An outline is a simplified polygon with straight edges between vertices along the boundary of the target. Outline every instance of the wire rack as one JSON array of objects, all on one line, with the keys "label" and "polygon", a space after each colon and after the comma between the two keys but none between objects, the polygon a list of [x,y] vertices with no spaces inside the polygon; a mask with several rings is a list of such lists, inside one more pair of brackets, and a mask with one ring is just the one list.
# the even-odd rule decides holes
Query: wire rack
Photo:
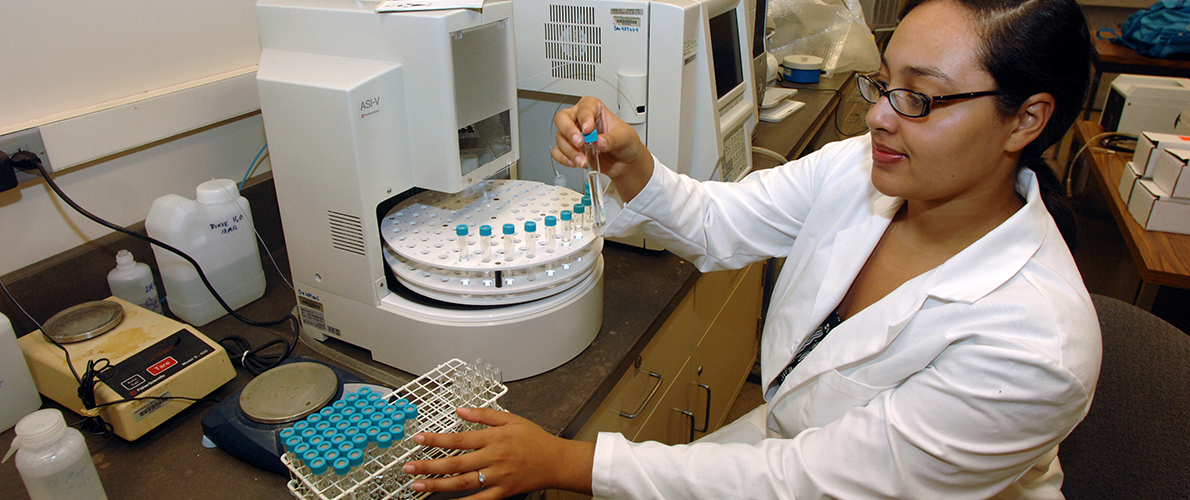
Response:
[{"label": "wire rack", "polygon": [[419,412],[417,428],[399,443],[394,443],[388,454],[366,457],[365,462],[351,474],[339,478],[332,473],[316,476],[300,461],[284,455],[282,461],[290,471],[292,479],[288,483],[288,489],[295,498],[306,500],[378,500],[399,499],[421,500],[430,493],[412,491],[412,483],[417,479],[440,476],[410,476],[401,471],[406,461],[438,459],[460,454],[460,450],[449,450],[418,445],[411,438],[417,432],[451,433],[477,429],[483,426],[462,420],[454,410],[459,407],[501,409],[496,402],[508,389],[501,382],[500,372],[479,361],[469,364],[457,359],[452,359],[390,393],[386,398],[390,404],[402,398],[418,406]]}]

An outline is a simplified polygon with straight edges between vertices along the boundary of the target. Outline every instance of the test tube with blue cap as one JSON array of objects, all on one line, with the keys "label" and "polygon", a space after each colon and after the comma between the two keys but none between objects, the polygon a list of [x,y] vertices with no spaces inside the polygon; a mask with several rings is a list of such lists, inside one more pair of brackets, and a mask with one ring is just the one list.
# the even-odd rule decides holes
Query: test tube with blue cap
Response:
[{"label": "test tube with blue cap", "polygon": [[468,226],[464,224],[456,225],[456,235],[459,251],[459,262],[466,262],[468,257],[468,248],[467,250],[468,242]]},{"label": "test tube with blue cap", "polygon": [[555,237],[557,222],[557,218],[551,215],[545,217],[545,228],[546,250],[551,253],[555,251]]},{"label": "test tube with blue cap", "polygon": [[598,153],[594,148],[598,138],[597,131],[593,129],[590,133],[584,135],[584,154],[587,158],[586,167],[591,200],[591,212],[589,216],[593,226],[600,227],[605,223],[602,197],[603,192]]},{"label": "test tube with blue cap", "polygon": [[324,458],[319,457],[311,461],[309,466],[312,479],[311,483],[314,488],[321,490],[328,486],[328,464]]},{"label": "test tube with blue cap", "polygon": [[562,210],[560,216],[562,222],[561,233],[561,239],[564,246],[569,246],[572,230],[572,212],[568,210]]},{"label": "test tube with blue cap", "polygon": [[482,262],[490,262],[491,258],[491,239],[492,229],[490,225],[480,225],[480,232],[481,258]]},{"label": "test tube with blue cap", "polygon": [[505,261],[512,261],[514,257],[515,225],[510,223],[503,225],[502,229],[503,235],[505,253],[504,258]]},{"label": "test tube with blue cap", "polygon": [[588,218],[585,214],[586,213],[585,206],[579,202],[578,204],[574,204],[573,209],[575,220],[575,224],[577,227],[575,229],[575,239],[582,239],[583,233],[589,229]]},{"label": "test tube with blue cap", "polygon": [[528,258],[534,258],[536,250],[537,242],[536,223],[533,221],[525,221],[524,228],[526,236],[526,252],[525,256]]},{"label": "test tube with blue cap", "polygon": [[405,420],[405,432],[410,435],[414,435],[418,434],[420,422],[417,420],[419,415],[417,406],[411,403],[404,408]]}]

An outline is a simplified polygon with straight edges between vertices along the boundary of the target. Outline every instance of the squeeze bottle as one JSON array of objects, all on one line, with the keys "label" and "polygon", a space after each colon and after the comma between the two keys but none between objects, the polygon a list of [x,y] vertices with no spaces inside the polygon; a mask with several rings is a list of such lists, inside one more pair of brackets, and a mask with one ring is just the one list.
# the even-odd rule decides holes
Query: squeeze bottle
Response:
[{"label": "squeeze bottle", "polygon": [[116,256],[117,267],[108,273],[107,279],[112,295],[160,314],[162,313],[160,301],[150,268],[147,264],[137,262],[132,254],[127,250],[121,249]]},{"label": "squeeze bottle", "polygon": [[[216,290],[231,308],[237,309],[262,296],[265,290],[265,280],[255,237],[250,207],[247,200],[239,194],[235,183],[229,179],[217,179],[202,183],[196,188],[197,200],[190,200],[174,194],[165,195],[154,201],[145,223],[148,234],[188,254],[197,261]],[[195,269],[187,261],[167,250],[154,246],[154,252],[162,278],[170,311],[194,326],[202,326],[227,313],[206,288]]]},{"label": "squeeze bottle", "polygon": [[62,413],[56,409],[45,409],[36,411],[21,419],[16,426],[16,436],[5,460],[16,450],[16,466],[32,500],[106,500],[106,496],[84,438],[78,430],[66,426]]},{"label": "squeeze bottle", "polygon": [[0,314],[0,433],[12,427],[23,417],[39,409],[41,405],[41,400],[23,354],[16,340],[16,336],[9,320],[5,315]]}]

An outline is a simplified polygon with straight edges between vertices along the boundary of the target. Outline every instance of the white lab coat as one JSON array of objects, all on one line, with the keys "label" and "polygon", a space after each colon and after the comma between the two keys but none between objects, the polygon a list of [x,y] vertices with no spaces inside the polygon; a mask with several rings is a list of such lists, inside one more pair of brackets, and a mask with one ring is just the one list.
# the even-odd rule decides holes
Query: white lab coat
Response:
[{"label": "white lab coat", "polygon": [[[768,399],[762,432],[740,444],[700,443],[669,447],[654,443],[632,444],[618,434],[602,433],[597,440],[592,486],[596,497],[691,499],[759,498],[810,499],[907,498],[911,499],[1062,498],[1056,446],[1087,413],[1098,375],[1101,349],[1097,318],[1072,257],[1041,200],[1034,174],[1025,168],[1018,177],[1017,187],[1027,204],[997,228],[937,268],[911,280],[833,329]],[[625,207],[610,202],[609,235],[643,230],[705,271],[739,267],[770,256],[787,257],[775,288],[762,339],[762,379],[766,387],[789,362],[801,343],[838,305],[903,201],[880,194],[871,183],[870,139],[867,135],[828,145],[812,155],[777,168],[753,173],[737,184],[699,183],[658,167],[646,188]]]}]

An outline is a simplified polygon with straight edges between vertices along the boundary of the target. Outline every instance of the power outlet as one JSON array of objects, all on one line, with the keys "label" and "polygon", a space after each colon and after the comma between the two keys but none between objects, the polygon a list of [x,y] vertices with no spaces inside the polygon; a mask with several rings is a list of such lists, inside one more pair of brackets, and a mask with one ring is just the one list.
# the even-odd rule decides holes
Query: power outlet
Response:
[{"label": "power outlet", "polygon": [[[0,136],[0,150],[9,155],[10,157],[19,151],[28,151],[37,154],[43,165],[48,171],[52,171],[39,128],[31,128]],[[17,169],[16,174],[18,182],[22,182],[32,179],[41,179],[40,174],[35,171],[28,171]]]}]

